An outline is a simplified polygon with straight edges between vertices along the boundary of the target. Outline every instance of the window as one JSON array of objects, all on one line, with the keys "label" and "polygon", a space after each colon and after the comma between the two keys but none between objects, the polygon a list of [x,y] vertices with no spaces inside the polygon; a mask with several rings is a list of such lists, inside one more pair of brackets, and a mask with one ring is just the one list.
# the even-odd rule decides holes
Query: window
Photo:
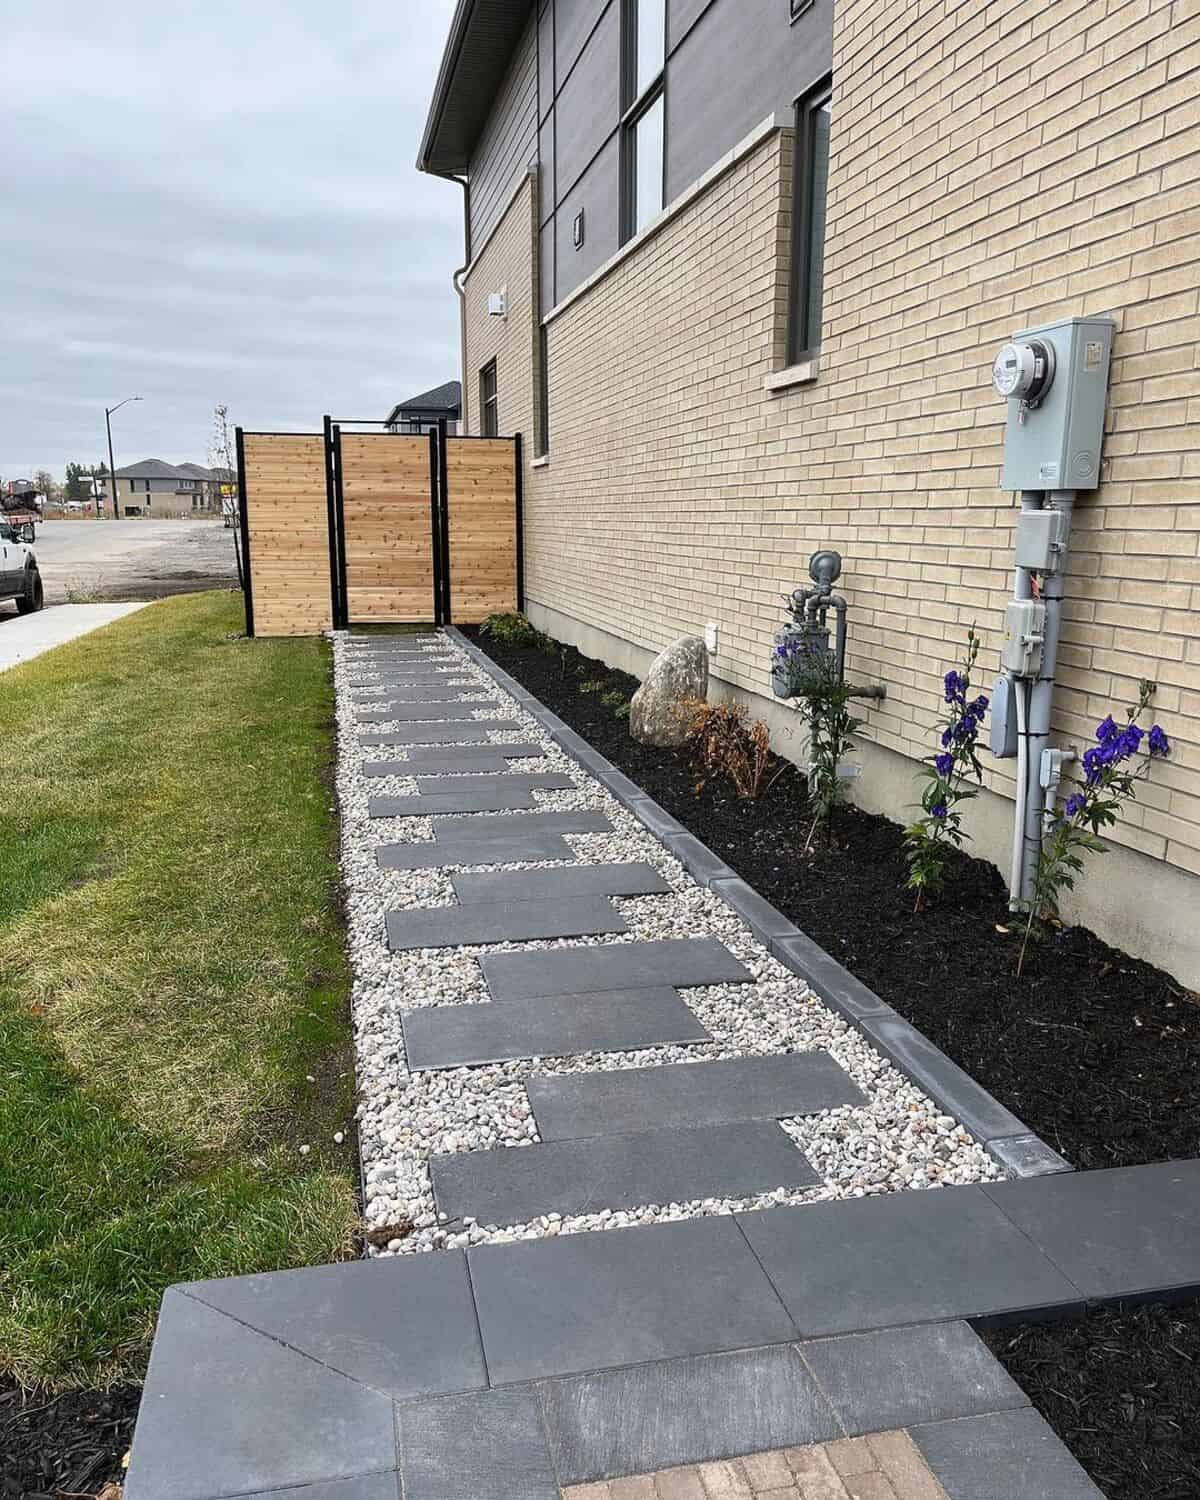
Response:
[{"label": "window", "polygon": [[547,330],[544,325],[540,325],[538,331],[538,418],[535,447],[537,456],[543,456],[549,452],[549,400],[548,377],[548,339]]},{"label": "window", "polygon": [[481,370],[479,380],[480,388],[481,436],[492,437],[499,435],[496,361],[493,360]]},{"label": "window", "polygon": [[788,363],[795,363],[814,353],[820,345],[823,290],[823,273],[831,114],[831,83],[827,80],[816,90],[800,98],[796,107],[796,136],[792,260],[792,284],[788,344]]},{"label": "window", "polygon": [[664,199],[665,147],[665,84],[664,75],[666,32],[665,0],[625,0],[623,12],[623,109],[621,145],[622,161],[622,241],[632,237],[662,210]]}]

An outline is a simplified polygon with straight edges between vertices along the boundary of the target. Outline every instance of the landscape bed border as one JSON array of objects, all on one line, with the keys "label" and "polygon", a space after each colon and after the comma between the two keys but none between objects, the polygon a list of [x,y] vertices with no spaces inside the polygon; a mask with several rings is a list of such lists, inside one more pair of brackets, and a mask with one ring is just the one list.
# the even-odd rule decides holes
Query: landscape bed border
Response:
[{"label": "landscape bed border", "polygon": [[715,890],[737,912],[774,957],[805,981],[817,996],[865,1036],[872,1045],[974,1135],[994,1159],[1019,1178],[1074,1171],[1074,1167],[895,1010],[754,889],[722,859],[459,630],[451,624],[442,630],[531,715],[559,746],[578,761],[672,853],[702,886]]}]

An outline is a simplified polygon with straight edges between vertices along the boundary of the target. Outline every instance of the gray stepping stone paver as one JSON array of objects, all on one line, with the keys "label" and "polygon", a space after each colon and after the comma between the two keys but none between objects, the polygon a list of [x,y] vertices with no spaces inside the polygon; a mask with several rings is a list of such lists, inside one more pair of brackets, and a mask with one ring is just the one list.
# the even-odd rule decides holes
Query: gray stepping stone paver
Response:
[{"label": "gray stepping stone paver", "polygon": [[493,1385],[661,1359],[784,1342],[794,1337],[794,1326],[734,1221],[728,1217],[709,1218],[475,1248],[467,1252],[487,1362]]},{"label": "gray stepping stone paver", "polygon": [[779,1187],[802,1188],[821,1185],[821,1177],[775,1121],[753,1121],[694,1128],[670,1128],[524,1146],[433,1155],[429,1163],[437,1209],[455,1219],[470,1217],[485,1225],[522,1224],[549,1212],[573,1215],[640,1206],[742,1196]]},{"label": "gray stepping stone paver", "polygon": [[562,1484],[573,1485],[711,1460],[820,1442],[841,1436],[840,1426],[793,1345],[783,1344],[738,1352],[656,1362],[539,1383],[551,1448]]},{"label": "gray stepping stone paver", "polygon": [[486,713],[499,707],[498,701],[494,700],[465,703],[461,702],[430,704],[403,702],[393,702],[389,700],[381,706],[356,715],[359,722],[384,722],[393,721],[398,723],[443,722],[474,719],[477,713]]},{"label": "gray stepping stone paver", "polygon": [[540,901],[556,897],[593,895],[628,896],[671,892],[670,884],[648,863],[624,863],[584,865],[570,871],[554,870],[463,874],[452,877],[452,883],[459,900],[464,904],[499,900],[516,901]]},{"label": "gray stepping stone paver", "polygon": [[365,690],[356,695],[355,707],[370,707],[382,704],[409,703],[463,703],[479,696],[479,690],[471,685],[456,686],[452,684],[405,683],[388,685],[384,692],[369,692]]},{"label": "gray stepping stone paver", "polygon": [[522,728],[518,721],[489,719],[471,724],[445,723],[416,723],[402,724],[391,730],[376,732],[360,732],[358,738],[361,745],[400,745],[451,746],[488,743],[490,734],[495,731],[511,732]]},{"label": "gray stepping stone paver", "polygon": [[536,902],[524,901],[482,903],[471,905],[387,912],[385,925],[391,951],[466,946],[502,942],[626,932],[628,924],[608,899],[601,897],[584,897]]},{"label": "gray stepping stone paver", "polygon": [[712,1038],[673,989],[660,988],[608,991],[590,995],[542,996],[496,1003],[422,1007],[401,1012],[409,1067],[414,1070],[432,1070],[522,1058],[567,1056],[596,1051],[623,1051],[673,1043],[703,1042]]},{"label": "gray stepping stone paver", "polygon": [[415,764],[420,764],[426,772],[440,774],[449,766],[460,762],[467,766],[475,759],[485,759],[490,756],[498,756],[507,759],[540,758],[548,753],[545,747],[534,741],[521,741],[454,748],[435,746],[416,746],[407,751],[407,760]]},{"label": "gray stepping stone paver", "polygon": [[951,1500],[1050,1500],[1105,1500],[1101,1492],[1037,1411],[1027,1408],[915,1427],[909,1433]]},{"label": "gray stepping stone paver", "polygon": [[576,855],[560,833],[533,830],[518,836],[492,837],[470,841],[463,839],[439,839],[432,842],[408,843],[382,846],[377,849],[377,862],[380,867],[401,870],[440,869],[455,866],[502,864],[546,860],[576,860]]},{"label": "gray stepping stone paver", "polygon": [[1029,1400],[966,1322],[946,1322],[805,1342],[799,1346],[804,1359],[851,1436],[1029,1406]]},{"label": "gray stepping stone paver", "polygon": [[525,1086],[542,1141],[581,1139],[622,1131],[757,1120],[775,1120],[863,1102],[866,1096],[826,1051],[791,1053],[528,1079]]},{"label": "gray stepping stone paver", "polygon": [[481,816],[463,819],[437,817],[433,821],[433,829],[436,836],[448,839],[461,836],[465,839],[508,836],[520,829],[579,834],[612,832],[612,825],[605,813],[598,809],[560,810],[549,809],[515,816]]},{"label": "gray stepping stone paver", "polygon": [[536,790],[571,790],[576,785],[569,776],[559,773],[505,772],[497,775],[465,774],[448,781],[437,777],[416,777],[416,794],[394,797],[380,796],[369,798],[368,811],[370,817],[464,813],[512,808],[516,809],[537,807],[531,793]]},{"label": "gray stepping stone paver", "polygon": [[832,1203],[777,1208],[738,1216],[744,1232],[804,1337],[952,1318],[998,1316],[1014,1311],[1083,1308],[1078,1291],[996,1207],[977,1185],[922,1192],[903,1192]]},{"label": "gray stepping stone paver", "polygon": [[1200,1158],[1071,1174],[1061,1174],[983,1186],[989,1198],[1035,1243],[1088,1298],[1107,1299],[1200,1287]]},{"label": "gray stepping stone paver", "polygon": [[560,1493],[549,1451],[536,1392],[530,1389],[498,1390],[401,1406],[397,1411],[403,1500],[560,1500]]},{"label": "gray stepping stone paver", "polygon": [[338,1373],[174,1288],[164,1297],[136,1429],[134,1447],[124,1489],[126,1500],[206,1500],[219,1495],[243,1495],[290,1485],[314,1484],[397,1468],[392,1402],[389,1397]]},{"label": "gray stepping stone paver", "polygon": [[463,1252],[346,1263],[192,1283],[185,1289],[198,1300],[346,1376],[400,1399],[475,1389],[487,1384]]},{"label": "gray stepping stone paver", "polygon": [[718,939],[672,939],[588,948],[490,955],[480,961],[493,1000],[498,1000],[536,995],[664,985],[674,988],[721,983],[752,983],[753,976]]}]

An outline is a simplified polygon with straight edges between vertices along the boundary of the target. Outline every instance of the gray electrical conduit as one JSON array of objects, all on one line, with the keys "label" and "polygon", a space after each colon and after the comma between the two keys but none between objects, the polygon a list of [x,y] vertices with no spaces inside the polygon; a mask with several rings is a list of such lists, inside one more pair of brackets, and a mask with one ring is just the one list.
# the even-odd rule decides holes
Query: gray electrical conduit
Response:
[{"label": "gray electrical conduit", "polygon": [[[1017,778],[1015,796],[1013,835],[1009,882],[1010,906],[1015,907],[1020,900],[1024,882],[1024,842],[1025,816],[1029,785],[1028,708],[1026,694],[1028,684],[1022,679],[1010,675],[1017,725]],[[1032,599],[1032,583],[1030,571],[1018,565],[1015,572],[1013,598],[1017,600]],[[1020,504],[1022,512],[1040,510],[1043,506],[1043,496],[1041,491],[1022,491]]]}]

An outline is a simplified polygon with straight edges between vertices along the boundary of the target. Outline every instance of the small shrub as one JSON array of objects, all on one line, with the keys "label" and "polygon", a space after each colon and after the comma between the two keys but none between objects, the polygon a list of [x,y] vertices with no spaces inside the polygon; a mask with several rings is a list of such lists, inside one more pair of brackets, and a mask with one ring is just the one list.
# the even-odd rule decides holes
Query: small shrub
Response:
[{"label": "small shrub", "polygon": [[589,695],[601,692],[605,689],[605,683],[601,680],[593,679],[584,682],[579,685],[578,691],[582,694]]},{"label": "small shrub", "polygon": [[544,652],[548,649],[552,655],[557,649],[552,639],[534,627],[524,614],[519,612],[503,612],[490,615],[479,627],[480,636],[488,636],[502,644],[516,648],[535,648]]},{"label": "small shrub", "polygon": [[613,711],[614,715],[619,718],[627,718],[630,708],[630,701],[627,695],[618,689],[609,689],[601,693],[599,700],[601,704]]},{"label": "small shrub", "polygon": [[863,722],[849,712],[849,702],[854,690],[838,676],[836,657],[828,653],[810,654],[810,658],[796,680],[796,699],[806,712],[810,730],[807,782],[809,810],[813,816],[804,852],[810,849],[818,827],[829,833],[835,811],[846,799],[845,786],[838,770],[845,756],[854,749],[854,736]]},{"label": "small shrub", "polygon": [[625,701],[613,710],[614,716],[618,721],[625,722],[629,720],[631,712],[631,701]]},{"label": "small shrub", "polygon": [[744,705],[734,702],[714,704],[695,699],[688,707],[690,715],[683,748],[698,773],[695,790],[698,796],[713,775],[723,775],[732,783],[738,798],[755,801],[770,784],[766,779],[770,763],[769,728],[763,720],[747,723],[747,711]]},{"label": "small shrub", "polygon": [[[1169,738],[1157,723],[1146,733],[1137,722],[1157,690],[1154,681],[1142,680],[1137,703],[1127,708],[1125,728],[1118,725],[1110,712],[1095,730],[1095,744],[1081,757],[1084,783],[1068,797],[1063,812],[1045,832],[1036,870],[1034,895],[1018,960],[1017,973],[1021,974],[1030,938],[1041,936],[1049,925],[1058,921],[1061,893],[1074,888],[1076,876],[1083,871],[1083,854],[1107,852],[1099,831],[1116,823],[1124,803],[1135,799],[1137,782],[1146,778],[1153,761],[1170,755]],[[1145,739],[1149,755],[1131,770],[1129,764],[1138,754]]]},{"label": "small shrub", "polygon": [[972,626],[968,632],[966,657],[961,671],[951,669],[943,679],[944,700],[949,707],[946,718],[939,722],[941,751],[929,757],[921,803],[924,815],[905,830],[905,847],[909,870],[907,886],[916,893],[914,910],[920,911],[927,896],[939,893],[944,887],[946,858],[951,848],[958,848],[970,837],[962,829],[959,805],[977,796],[983,775],[976,748],[978,731],[989,705],[986,695],[970,699],[971,677],[978,655],[979,641]]}]

